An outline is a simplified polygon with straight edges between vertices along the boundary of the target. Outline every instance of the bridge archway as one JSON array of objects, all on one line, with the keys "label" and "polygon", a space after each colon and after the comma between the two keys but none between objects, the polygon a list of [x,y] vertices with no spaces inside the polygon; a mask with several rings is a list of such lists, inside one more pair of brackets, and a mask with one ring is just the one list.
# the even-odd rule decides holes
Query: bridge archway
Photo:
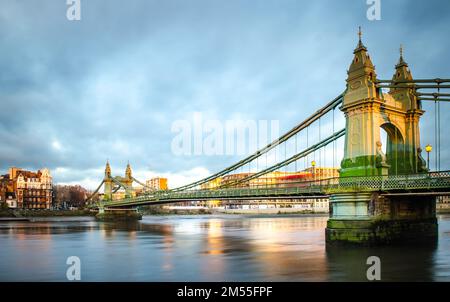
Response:
[{"label": "bridge archway", "polygon": [[[386,157],[386,163],[388,167],[388,175],[396,175],[404,169],[405,153],[405,140],[403,135],[400,129],[392,123],[386,122],[380,126],[380,131],[385,133],[385,135],[380,134],[381,142],[384,147],[382,150]],[[385,138],[385,140],[382,139]]]}]

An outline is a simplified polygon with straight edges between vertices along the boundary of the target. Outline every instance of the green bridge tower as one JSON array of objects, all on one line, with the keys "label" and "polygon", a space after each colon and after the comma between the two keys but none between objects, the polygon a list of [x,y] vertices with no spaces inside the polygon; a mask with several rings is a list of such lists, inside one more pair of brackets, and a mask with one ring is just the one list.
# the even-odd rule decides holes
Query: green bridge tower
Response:
[{"label": "green bridge tower", "polygon": [[[354,52],[354,57],[348,72],[347,85],[341,110],[346,116],[346,129],[344,158],[341,163],[340,182],[350,181],[352,177],[366,176],[383,177],[391,177],[396,175],[415,174],[427,172],[426,164],[421,155],[419,121],[424,112],[415,95],[415,90],[412,83],[402,83],[385,94],[378,88],[376,71],[366,48],[362,43],[360,31],[358,44]],[[392,197],[380,196],[381,192],[371,193],[359,192],[333,194],[330,199],[331,212],[326,231],[326,236],[329,243],[341,242],[370,243],[397,241],[411,237],[435,237],[437,228],[435,209],[435,197]],[[399,61],[395,68],[394,81],[412,81],[412,75],[403,57],[403,49],[401,48]],[[382,147],[381,133],[382,129],[386,132],[387,140],[385,153]]]}]

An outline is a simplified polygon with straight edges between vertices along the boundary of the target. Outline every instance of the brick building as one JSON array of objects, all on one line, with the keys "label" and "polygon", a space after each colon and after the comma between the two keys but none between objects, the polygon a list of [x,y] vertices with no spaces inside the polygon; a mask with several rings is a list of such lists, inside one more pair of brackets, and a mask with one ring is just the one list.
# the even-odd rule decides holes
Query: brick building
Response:
[{"label": "brick building", "polygon": [[151,191],[168,190],[168,182],[167,178],[160,177],[156,177],[146,181],[146,191]]},{"label": "brick building", "polygon": [[33,172],[13,167],[9,169],[9,173],[0,177],[0,197],[2,202],[6,202],[11,205],[15,205],[17,208],[28,209],[50,209],[52,202],[52,178],[48,169],[44,169]]}]

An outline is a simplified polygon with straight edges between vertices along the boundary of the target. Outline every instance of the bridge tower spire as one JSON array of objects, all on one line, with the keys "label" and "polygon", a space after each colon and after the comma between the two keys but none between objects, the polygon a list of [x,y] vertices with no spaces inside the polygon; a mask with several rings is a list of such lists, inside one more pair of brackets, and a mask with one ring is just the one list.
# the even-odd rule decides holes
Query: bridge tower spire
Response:
[{"label": "bridge tower spire", "polygon": [[107,178],[111,177],[111,170],[109,162],[109,160],[107,160],[105,168],[105,178]]},{"label": "bridge tower spire", "polygon": [[345,114],[347,122],[346,127],[345,152],[344,159],[341,164],[341,176],[358,176],[377,175],[379,174],[375,166],[375,158],[380,145],[380,136],[379,129],[370,126],[379,107],[383,101],[379,90],[376,86],[377,77],[375,67],[366,48],[361,39],[362,34],[360,29],[358,34],[359,40],[357,47],[353,52],[354,56],[347,73],[347,86],[344,97],[343,105],[341,109]]},{"label": "bridge tower spire", "polygon": [[128,161],[125,173],[126,178],[128,179],[132,179],[132,171],[129,161]]},{"label": "bridge tower spire", "polygon": [[104,184],[104,200],[108,201],[111,200],[112,200],[112,189],[113,183],[111,173],[111,168],[109,162],[109,160],[107,160],[105,169]]},{"label": "bridge tower spire", "polygon": [[[394,82],[411,81],[413,80],[412,74],[407,63],[405,61],[403,55],[404,50],[403,49],[403,45],[400,45],[400,56],[399,61],[396,65],[395,68],[395,72],[392,78],[393,83]],[[397,90],[408,91],[408,89],[413,89],[415,84],[411,83],[401,83],[402,85],[400,86],[407,86],[412,88],[391,88],[390,93],[391,93]]]},{"label": "bridge tower spire", "polygon": [[132,197],[132,187],[133,181],[131,165],[130,164],[128,160],[127,166],[125,172],[125,177],[123,181],[124,184],[126,185],[125,192],[126,197]]},{"label": "bridge tower spire", "polygon": [[417,99],[415,85],[413,82],[413,77],[408,65],[404,59],[403,52],[403,45],[401,45],[399,62],[395,65],[395,72],[392,78],[393,86],[388,93],[393,99],[404,110],[405,118],[402,126],[404,127],[404,153],[398,158],[399,164],[403,171],[407,173],[418,173],[427,171],[426,163],[421,154],[422,150],[420,144],[420,132],[419,125],[420,119],[424,112],[421,108],[421,102]]}]

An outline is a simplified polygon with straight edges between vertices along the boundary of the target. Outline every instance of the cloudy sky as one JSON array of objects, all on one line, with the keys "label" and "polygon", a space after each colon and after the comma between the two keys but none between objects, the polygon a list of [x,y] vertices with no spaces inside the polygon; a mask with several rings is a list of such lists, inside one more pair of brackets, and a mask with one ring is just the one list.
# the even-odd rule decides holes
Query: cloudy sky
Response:
[{"label": "cloudy sky", "polygon": [[[176,120],[192,120],[195,113],[224,123],[228,120],[278,120],[281,133],[291,128],[344,90],[346,74],[357,40],[357,27],[362,25],[365,41],[381,79],[391,78],[398,56],[400,42],[405,46],[405,58],[416,78],[450,77],[450,42],[448,38],[450,25],[450,2],[446,0],[382,0],[381,21],[368,21],[366,0],[339,1],[261,0],[81,0],[81,21],[68,21],[66,17],[67,4],[65,0],[0,0],[0,173],[6,173],[8,166],[36,169],[49,167],[57,183],[79,183],[92,188],[101,180],[106,159],[110,160],[114,174],[122,174],[129,159],[137,176],[143,178],[159,175],[168,176],[171,187],[204,176],[238,160],[239,156],[175,156],[170,147],[176,134],[171,129]],[[433,105],[424,105],[427,112],[422,123],[422,144],[433,143]],[[450,123],[449,104],[442,104],[442,123],[444,128]],[[448,152],[442,151],[442,168],[450,169]],[[442,145],[449,145],[450,137],[442,136]]]}]

